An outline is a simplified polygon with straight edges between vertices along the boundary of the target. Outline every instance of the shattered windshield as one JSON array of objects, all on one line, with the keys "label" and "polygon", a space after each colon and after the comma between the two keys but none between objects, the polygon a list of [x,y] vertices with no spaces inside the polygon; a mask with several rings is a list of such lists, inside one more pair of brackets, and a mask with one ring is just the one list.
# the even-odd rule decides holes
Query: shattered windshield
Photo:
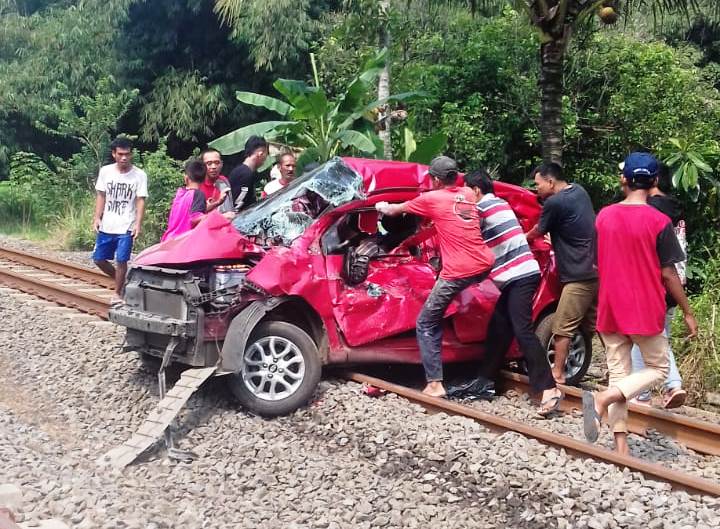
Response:
[{"label": "shattered windshield", "polygon": [[353,200],[365,198],[362,177],[342,162],[341,158],[334,158],[310,172],[295,179],[288,185],[262,201],[242,212],[233,220],[233,224],[242,234],[259,239],[261,244],[277,244],[288,245],[303,233],[317,217],[330,207],[336,207]]}]

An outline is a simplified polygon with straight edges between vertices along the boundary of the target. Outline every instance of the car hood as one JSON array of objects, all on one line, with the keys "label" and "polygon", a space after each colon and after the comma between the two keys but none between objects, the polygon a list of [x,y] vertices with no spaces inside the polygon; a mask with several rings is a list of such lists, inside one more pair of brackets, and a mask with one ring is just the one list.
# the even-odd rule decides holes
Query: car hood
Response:
[{"label": "car hood", "polygon": [[251,256],[262,256],[266,252],[236,230],[229,221],[215,211],[209,214],[207,218],[193,229],[177,237],[152,246],[140,253],[134,261],[135,264],[144,265],[161,266],[186,265],[200,262],[226,260],[234,261]]}]

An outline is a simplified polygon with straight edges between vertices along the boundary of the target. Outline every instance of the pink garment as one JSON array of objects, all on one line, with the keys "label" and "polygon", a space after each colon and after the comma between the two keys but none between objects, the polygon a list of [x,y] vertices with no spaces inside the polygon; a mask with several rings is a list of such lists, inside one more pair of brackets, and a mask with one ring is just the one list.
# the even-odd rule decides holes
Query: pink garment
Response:
[{"label": "pink garment", "polygon": [[168,222],[168,227],[161,238],[161,242],[166,240],[175,238],[182,234],[191,230],[192,228],[191,220],[204,214],[200,212],[191,213],[191,209],[196,189],[188,189],[183,187],[178,189],[172,204]]}]

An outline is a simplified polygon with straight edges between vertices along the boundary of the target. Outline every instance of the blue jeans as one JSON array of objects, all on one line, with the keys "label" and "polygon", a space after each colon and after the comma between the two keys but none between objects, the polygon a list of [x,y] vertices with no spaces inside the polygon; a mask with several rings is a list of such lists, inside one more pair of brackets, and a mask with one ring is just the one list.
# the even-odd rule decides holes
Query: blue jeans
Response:
[{"label": "blue jeans", "polygon": [[488,273],[457,279],[438,279],[425,302],[416,322],[416,335],[427,382],[443,381],[443,369],[441,355],[443,318],[448,307],[456,295],[469,286],[480,282],[485,279]]},{"label": "blue jeans", "polygon": [[[668,376],[662,385],[663,391],[668,391],[682,387],[682,382],[681,378],[672,349],[669,344],[668,350],[669,354],[669,372]],[[640,349],[637,344],[633,344],[631,352],[632,368],[634,372],[644,368],[645,366]],[[669,307],[666,313],[664,336],[670,339],[670,328],[676,307]],[[645,391],[636,397],[640,400],[650,400],[651,396],[649,391]]]}]

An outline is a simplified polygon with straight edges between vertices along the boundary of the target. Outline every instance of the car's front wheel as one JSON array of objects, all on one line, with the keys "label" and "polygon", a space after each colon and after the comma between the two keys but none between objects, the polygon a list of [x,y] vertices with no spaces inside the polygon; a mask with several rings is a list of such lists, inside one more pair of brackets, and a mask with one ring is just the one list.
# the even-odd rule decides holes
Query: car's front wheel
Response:
[{"label": "car's front wheel", "polygon": [[228,377],[229,387],[242,406],[248,410],[259,415],[269,417],[284,415],[292,412],[307,403],[312,396],[321,376],[321,362],[317,347],[308,334],[297,326],[285,322],[272,321],[261,323],[254,329],[249,338],[244,352],[240,371],[232,374]]},{"label": "car's front wheel", "polygon": [[[585,376],[590,366],[592,358],[592,336],[578,330],[572,339],[565,366],[565,377],[567,385],[578,385]],[[546,351],[551,366],[554,365],[555,360],[554,337],[552,331],[553,319],[555,312],[543,316],[536,325],[536,333]]]}]

